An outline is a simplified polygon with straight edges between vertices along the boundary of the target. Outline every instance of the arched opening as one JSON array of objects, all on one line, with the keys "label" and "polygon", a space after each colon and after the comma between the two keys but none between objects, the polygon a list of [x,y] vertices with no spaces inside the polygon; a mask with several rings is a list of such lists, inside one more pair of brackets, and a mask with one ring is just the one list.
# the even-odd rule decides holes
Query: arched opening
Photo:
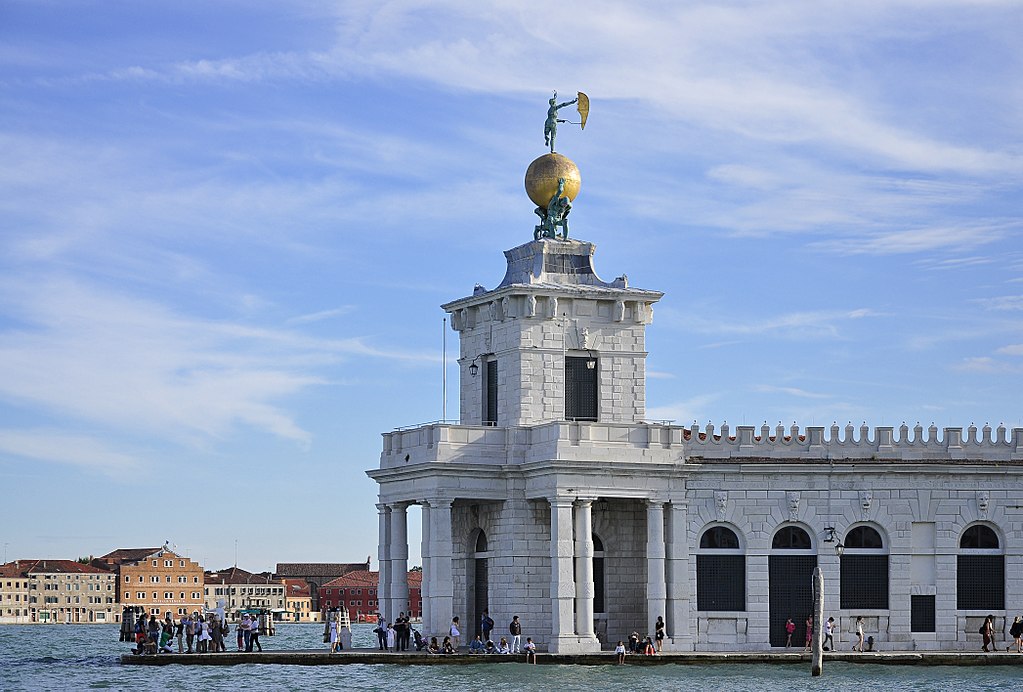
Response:
[{"label": "arched opening", "polygon": [[473,636],[482,634],[481,620],[483,612],[489,609],[489,585],[488,562],[489,557],[487,536],[482,529],[478,529],[475,536],[475,540],[471,542],[473,549],[472,556],[469,561],[472,568],[472,580],[467,580],[471,589],[468,601],[472,608],[472,612],[468,614],[469,618],[468,622],[463,623],[463,631],[471,631]]},{"label": "arched opening", "polygon": [[840,608],[845,609],[889,609],[889,556],[880,532],[874,527],[867,525],[860,525],[849,530],[844,539],[844,550],[840,559]]},{"label": "arched opening", "polygon": [[788,618],[792,618],[796,626],[793,636],[793,644],[802,647],[805,640],[807,618],[812,612],[812,573],[817,564],[817,557],[813,550],[813,544],[810,534],[799,525],[787,524],[778,529],[772,539],[772,551],[768,558],[769,566],[769,645],[776,647],[785,646],[787,635],[785,627]]},{"label": "arched opening", "polygon": [[696,559],[697,573],[697,611],[742,611],[746,610],[745,599],[745,556],[741,550],[738,535],[728,526],[716,525],[707,528],[701,535]]},{"label": "arched opening", "polygon": [[605,551],[603,542],[596,533],[592,533],[592,539],[594,548],[593,559],[594,603],[593,607],[595,617],[600,616],[606,616],[605,587]]},{"label": "arched opening", "polygon": [[959,554],[957,558],[957,608],[961,610],[1003,610],[1005,606],[1005,574],[1004,555],[998,535],[991,527],[983,524],[974,524],[964,529],[959,542]]}]

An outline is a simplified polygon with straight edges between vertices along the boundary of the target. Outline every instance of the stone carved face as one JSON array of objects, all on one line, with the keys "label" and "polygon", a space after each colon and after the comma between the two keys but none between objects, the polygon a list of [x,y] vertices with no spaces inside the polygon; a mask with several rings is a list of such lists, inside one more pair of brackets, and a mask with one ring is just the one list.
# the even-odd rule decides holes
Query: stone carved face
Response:
[{"label": "stone carved face", "polygon": [[715,503],[717,508],[720,513],[726,510],[727,504],[727,491],[715,491]]},{"label": "stone carved face", "polygon": [[990,496],[988,491],[979,491],[977,497],[977,504],[980,511],[985,512],[988,510],[990,500]]},{"label": "stone carved face", "polygon": [[860,491],[860,502],[862,509],[866,512],[871,508],[873,496],[872,495],[872,491],[868,490]]},{"label": "stone carved face", "polygon": [[790,512],[798,512],[800,501],[800,496],[798,492],[790,492],[787,494],[788,506]]}]

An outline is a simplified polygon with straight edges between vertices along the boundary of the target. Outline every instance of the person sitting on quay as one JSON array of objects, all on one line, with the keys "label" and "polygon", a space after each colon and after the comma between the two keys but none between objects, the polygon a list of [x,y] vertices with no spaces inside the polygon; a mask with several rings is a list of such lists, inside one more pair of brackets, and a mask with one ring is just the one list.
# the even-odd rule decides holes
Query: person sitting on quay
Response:
[{"label": "person sitting on quay", "polygon": [[439,654],[441,651],[439,643],[438,645],[437,637],[431,637],[429,645],[427,651],[431,654]]},{"label": "person sitting on quay", "polygon": [[615,649],[615,653],[617,658],[617,664],[624,664],[625,660],[626,653],[626,649],[624,644],[622,640],[619,640]]},{"label": "person sitting on quay", "polygon": [[442,646],[442,652],[445,654],[454,654],[455,650],[450,636],[445,636]]},{"label": "person sitting on quay", "polygon": [[531,637],[527,637],[526,643],[524,647],[526,663],[536,664],[536,646]]},{"label": "person sitting on quay", "polygon": [[645,640],[644,644],[643,651],[645,655],[654,655],[657,653],[651,636],[648,635]]},{"label": "person sitting on quay", "polygon": [[498,653],[503,654],[510,654],[511,650],[508,642],[506,638],[502,637],[500,640],[500,643],[498,647]]},{"label": "person sitting on quay", "polygon": [[483,653],[484,649],[484,645],[481,639],[481,635],[477,635],[470,644],[469,649],[469,654],[479,654]]},{"label": "person sitting on quay", "polygon": [[485,654],[497,654],[498,650],[495,644],[492,639],[488,639],[485,645]]},{"label": "person sitting on quay", "polygon": [[636,654],[642,653],[642,648],[640,643],[640,639],[639,635],[637,631],[633,631],[629,637],[629,652]]}]

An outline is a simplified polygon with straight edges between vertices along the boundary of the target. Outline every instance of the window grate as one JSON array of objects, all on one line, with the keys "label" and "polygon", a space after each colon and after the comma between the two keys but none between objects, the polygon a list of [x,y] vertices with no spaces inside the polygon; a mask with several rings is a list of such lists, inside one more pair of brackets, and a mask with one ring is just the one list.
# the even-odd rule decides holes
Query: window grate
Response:
[{"label": "window grate", "polygon": [[697,611],[745,611],[745,555],[704,555],[697,555]]},{"label": "window grate", "polygon": [[958,555],[957,560],[957,608],[961,610],[1003,610],[1005,606],[1004,587],[1005,582],[1004,555]]},{"label": "window grate", "polygon": [[911,632],[936,632],[936,608],[934,595],[911,595]]},{"label": "window grate", "polygon": [[840,580],[840,607],[844,609],[889,609],[889,564],[887,555],[859,555],[846,553],[841,557]]}]

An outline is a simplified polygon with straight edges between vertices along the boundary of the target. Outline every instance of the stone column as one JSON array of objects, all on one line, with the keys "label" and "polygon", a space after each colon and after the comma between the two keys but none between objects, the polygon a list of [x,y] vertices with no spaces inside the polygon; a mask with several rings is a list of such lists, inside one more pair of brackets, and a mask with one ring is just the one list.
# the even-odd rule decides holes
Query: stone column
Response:
[{"label": "stone column", "polygon": [[408,608],[408,558],[407,523],[407,502],[399,502],[390,505],[391,513],[390,526],[391,534],[389,558],[390,564],[390,601],[389,612],[386,616],[388,621],[392,621]]},{"label": "stone column", "polygon": [[378,540],[378,567],[377,610],[386,616],[386,612],[390,605],[390,581],[391,577],[390,566],[390,508],[385,504],[381,503],[376,505],[378,510],[379,533]]},{"label": "stone column", "polygon": [[572,537],[573,499],[564,497],[558,497],[550,499],[551,511],[551,535],[550,546],[551,568],[551,598],[552,630],[549,651],[554,652],[569,650],[577,639],[574,632],[573,609],[575,593],[575,587],[573,575],[573,542]]},{"label": "stone column", "polygon": [[591,508],[593,500],[587,498],[577,500],[575,514],[575,589],[576,633],[581,639],[594,637],[593,621],[594,613],[593,545],[592,536]]},{"label": "stone column", "polygon": [[687,535],[687,505],[683,502],[672,500],[669,511],[668,522],[669,531],[668,535],[666,557],[667,587],[666,592],[667,602],[666,625],[667,646],[676,651],[691,651],[693,647],[690,615],[690,573],[689,566],[690,556]]},{"label": "stone column", "polygon": [[647,618],[648,632],[655,633],[655,625],[657,617],[666,615],[665,548],[664,533],[664,503],[656,500],[647,500],[647,548],[646,552],[647,562]]},{"label": "stone column", "polygon": [[445,498],[434,498],[429,500],[430,510],[430,565],[432,574],[430,578],[430,615],[431,619],[428,623],[424,620],[428,635],[441,637],[447,634],[450,621],[453,615],[452,550],[452,500]]},{"label": "stone column", "polygon": [[429,564],[430,560],[430,507],[428,503],[420,501],[422,534],[421,543],[422,572],[421,593],[422,611],[420,615],[424,628],[430,624],[430,592],[429,575],[432,575],[433,571]]}]

